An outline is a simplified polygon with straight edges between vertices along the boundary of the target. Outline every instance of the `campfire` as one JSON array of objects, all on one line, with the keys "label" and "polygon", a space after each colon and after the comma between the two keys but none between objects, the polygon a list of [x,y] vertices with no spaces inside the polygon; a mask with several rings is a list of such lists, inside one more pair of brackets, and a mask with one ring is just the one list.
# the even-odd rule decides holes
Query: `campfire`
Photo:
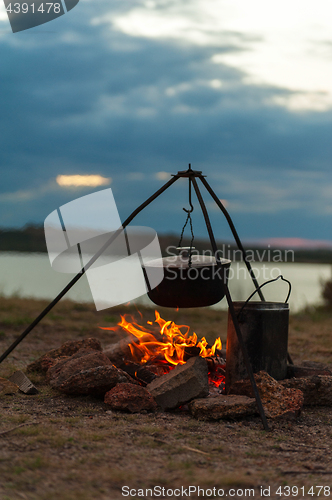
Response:
[{"label": "campfire", "polygon": [[100,327],[104,330],[121,331],[130,335],[128,342],[130,355],[123,362],[121,368],[126,371],[143,385],[145,385],[156,377],[168,373],[178,365],[184,365],[191,357],[200,356],[207,361],[209,369],[208,373],[210,386],[220,388],[220,392],[224,388],[225,380],[225,361],[222,357],[222,343],[219,336],[211,347],[203,336],[200,340],[195,332],[190,335],[190,327],[186,325],[178,325],[170,320],[164,320],[156,309],[155,314],[155,322],[147,321],[146,326],[137,323],[130,314],[121,316],[121,320],[116,327]]},{"label": "campfire", "polygon": [[[119,340],[103,348],[99,340],[95,338],[67,341],[60,347],[46,353],[28,366],[27,371],[45,373],[47,382],[56,390],[69,396],[91,396],[103,399],[108,408],[118,411],[140,412],[170,411],[179,409],[190,412],[194,418],[206,420],[235,419],[258,415],[258,410],[251,383],[248,378],[236,381],[225,395],[226,365],[231,362],[235,352],[223,349],[220,337],[210,346],[205,337],[200,338],[186,325],[179,325],[172,321],[163,319],[156,310],[154,321],[134,318],[128,314],[124,314],[116,326],[101,328],[121,335]],[[308,366],[288,365],[286,379],[277,381],[264,370],[254,374],[267,418],[297,418],[303,405],[332,404],[332,371],[327,367],[315,364]],[[12,380],[21,385],[21,380]]]},{"label": "campfire", "polygon": [[[190,334],[190,327],[164,320],[156,310],[155,322],[147,321],[144,326],[124,314],[116,327],[102,327],[125,333],[122,340],[103,349],[98,339],[92,338],[76,341],[68,341],[57,349],[53,349],[28,366],[27,370],[44,372],[51,387],[67,395],[103,397],[106,405],[116,410],[135,412],[146,411],[166,411],[186,407],[194,417],[206,419],[236,418],[259,414],[265,430],[270,430],[266,418],[293,417],[298,415],[303,404],[312,404],[313,396],[319,397],[319,403],[332,401],[332,371],[324,366],[310,369],[293,365],[287,347],[290,282],[280,276],[259,285],[247,255],[228,212],[201,172],[192,170],[190,164],[188,170],[179,172],[134,211],[123,223],[121,229],[113,232],[98,250],[71,281],[24,331],[0,357],[0,364],[82,276],[90,273],[89,269],[103,253],[111,247],[120,234],[138,214],[176,181],[185,178],[189,180],[189,209],[184,208],[186,216],[177,248],[180,252],[174,261],[173,256],[145,261],[141,255],[142,273],[146,285],[141,293],[148,291],[149,299],[159,306],[175,308],[203,307],[216,304],[225,296],[229,310],[226,353],[219,338],[211,346],[203,336],[200,341],[195,333]],[[255,290],[244,303],[233,302],[228,286],[228,272],[231,262],[221,258],[206,206],[199,188],[199,179],[226,218],[253,283]],[[194,234],[191,215],[194,209],[191,196],[193,187],[208,231],[212,255],[193,255]],[[265,301],[261,288],[280,278],[289,284],[289,291],[284,304]],[[119,305],[120,292],[118,297],[96,302],[97,310]],[[191,232],[190,247],[182,247],[183,232],[188,224]],[[31,390],[29,383],[20,376],[17,381],[24,390]],[[133,246],[139,254],[143,250],[137,241]],[[259,297],[259,305],[250,300],[257,293]],[[137,255],[129,252],[130,246],[126,236],[128,255]],[[283,321],[278,320],[283,309]]]}]

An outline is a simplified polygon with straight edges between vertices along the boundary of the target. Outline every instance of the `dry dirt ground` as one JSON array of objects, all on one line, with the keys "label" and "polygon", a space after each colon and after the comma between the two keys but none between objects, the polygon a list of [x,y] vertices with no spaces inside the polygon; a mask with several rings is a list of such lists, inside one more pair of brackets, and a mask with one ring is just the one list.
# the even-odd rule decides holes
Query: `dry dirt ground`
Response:
[{"label": "dry dirt ground", "polygon": [[[30,377],[41,392],[33,397],[20,393],[0,398],[0,500],[32,499],[89,500],[101,499],[114,500],[126,498],[227,498],[328,498],[332,496],[332,409],[324,407],[305,408],[297,421],[270,422],[271,432],[265,432],[258,417],[240,421],[224,421],[208,423],[195,420],[185,411],[150,414],[127,414],[111,411],[102,401],[86,397],[66,397],[51,390],[39,374]],[[99,326],[115,326],[120,318],[120,313],[135,311],[127,306],[97,313],[93,307],[61,301],[6,360],[0,367],[0,377],[6,377],[51,349],[58,347],[66,340],[96,336],[104,346],[119,339],[116,333],[99,329]],[[295,363],[305,360],[331,362],[332,313],[321,310],[311,310],[290,318],[289,350]],[[42,301],[2,298],[0,304],[0,352],[2,353],[47,304]],[[189,324],[199,337],[206,336],[209,341],[220,335],[222,340],[226,340],[227,314],[206,309],[173,311],[160,309],[161,316],[181,324]],[[142,308],[142,323],[154,319],[153,309]]]}]

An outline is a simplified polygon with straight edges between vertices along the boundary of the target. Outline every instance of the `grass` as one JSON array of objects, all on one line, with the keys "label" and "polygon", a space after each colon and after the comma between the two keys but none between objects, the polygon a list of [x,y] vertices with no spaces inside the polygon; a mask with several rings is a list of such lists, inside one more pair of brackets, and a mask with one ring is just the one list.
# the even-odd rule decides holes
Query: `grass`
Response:
[{"label": "grass", "polygon": [[[124,484],[134,488],[152,488],[157,485],[173,488],[193,484],[208,488],[256,488],[256,498],[259,494],[258,485],[280,485],[285,479],[283,471],[314,466],[318,463],[325,467],[324,471],[332,471],[331,416],[329,408],[307,408],[296,422],[274,422],[272,432],[264,432],[259,418],[230,422],[202,422],[192,419],[186,411],[151,414],[127,414],[111,411],[102,401],[87,397],[73,398],[60,395],[51,389],[39,373],[29,376],[41,392],[34,397],[20,393],[0,399],[0,433],[23,423],[28,424],[0,437],[0,499],[61,500],[117,500],[122,498],[121,489]],[[92,306],[61,301],[0,367],[0,376],[7,377],[17,369],[24,369],[28,363],[68,340],[91,336],[97,337],[104,346],[121,338],[121,332],[102,330],[98,326],[114,326],[124,312],[135,313],[135,308],[113,308],[111,314],[97,313]],[[289,350],[296,363],[306,359],[327,362],[330,358],[331,314],[323,310],[308,310],[290,318]],[[46,302],[13,298],[3,299],[0,304],[0,349],[2,353],[22,330],[24,322],[37,316],[45,306]],[[181,324],[189,324],[199,337],[206,336],[211,343],[220,334],[225,344],[227,328],[227,313],[210,310],[160,310],[161,316]],[[316,471],[311,478],[309,474],[291,478],[288,484],[310,485],[331,483],[332,474],[322,476]],[[142,324],[154,319],[154,310],[142,308]],[[282,449],[288,447],[300,450],[288,454]]]}]

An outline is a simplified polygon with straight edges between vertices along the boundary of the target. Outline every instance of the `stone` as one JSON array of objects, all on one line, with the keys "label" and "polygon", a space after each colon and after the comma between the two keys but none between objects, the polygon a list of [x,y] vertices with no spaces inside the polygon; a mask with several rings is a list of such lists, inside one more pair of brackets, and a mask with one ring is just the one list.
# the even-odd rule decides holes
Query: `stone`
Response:
[{"label": "stone", "polygon": [[93,395],[98,397],[103,396],[108,391],[114,387],[117,383],[126,382],[136,383],[129,375],[114,366],[105,354],[99,351],[95,351],[88,348],[82,348],[71,356],[64,356],[58,359],[57,363],[49,368],[47,372],[47,379],[52,387],[68,395]]},{"label": "stone", "polygon": [[118,410],[127,411],[133,413],[138,413],[144,411],[157,411],[158,406],[151,394],[150,394],[146,388],[128,383],[119,383],[112,389],[105,394],[104,402],[110,406],[114,410]]},{"label": "stone", "polygon": [[257,414],[257,407],[255,399],[240,395],[225,395],[193,400],[189,405],[189,409],[192,415],[196,418],[202,420],[237,419]]},{"label": "stone", "polygon": [[72,356],[74,354],[79,350],[83,348],[87,348],[96,351],[103,351],[99,340],[95,338],[87,338],[82,340],[71,340],[64,343],[60,348],[49,351],[42,356],[37,360],[29,364],[27,368],[27,372],[46,372],[56,361],[59,358]]},{"label": "stone", "polygon": [[178,365],[168,373],[156,379],[146,386],[147,389],[152,395],[159,406],[163,409],[173,409],[189,402],[194,399],[208,396],[209,392],[208,373],[208,365],[204,358],[199,356],[190,358],[184,365]]},{"label": "stone", "polygon": [[283,387],[295,390],[301,390],[304,396],[304,406],[311,406],[315,405],[320,406],[332,406],[332,376],[322,375],[314,375],[314,376],[302,378],[296,378],[286,379],[280,382]]},{"label": "stone", "polygon": [[[299,416],[303,405],[303,393],[301,390],[284,387],[280,382],[278,382],[264,371],[261,371],[254,375],[255,379],[260,395],[264,409],[267,418],[275,419],[280,418],[289,418],[291,419]],[[254,395],[250,381],[246,379],[234,383],[230,389],[230,394],[245,395],[249,397],[254,397]]]},{"label": "stone", "polygon": [[64,359],[68,359],[70,357],[68,356],[62,356],[58,358],[56,358],[44,357],[40,362],[40,370],[36,370],[30,369],[28,366],[28,372],[36,371],[40,371],[46,373],[49,369],[60,361]]},{"label": "stone", "polygon": [[74,375],[86,370],[99,367],[112,366],[112,364],[108,358],[102,352],[92,351],[88,349],[81,349],[73,355],[64,359],[63,359],[50,368],[47,373],[47,378],[51,386],[56,389],[60,387],[63,383]]},{"label": "stone", "polygon": [[11,395],[17,393],[19,389],[18,385],[4,378],[0,377],[0,397],[6,396],[7,395]]},{"label": "stone", "polygon": [[126,373],[111,364],[107,366],[100,366],[79,371],[73,374],[56,387],[59,391],[69,395],[90,395],[98,397],[102,397],[115,386],[119,383],[126,383],[130,382],[135,385],[135,382]]},{"label": "stone", "polygon": [[319,370],[329,371],[330,373],[328,374],[332,375],[332,367],[331,365],[320,362],[308,360],[305,360],[301,362],[299,366],[304,367],[311,368]]},{"label": "stone", "polygon": [[292,377],[298,378],[311,377],[315,375],[322,375],[331,376],[332,372],[327,366],[320,363],[310,362],[305,362],[300,365],[287,365],[287,379]]}]

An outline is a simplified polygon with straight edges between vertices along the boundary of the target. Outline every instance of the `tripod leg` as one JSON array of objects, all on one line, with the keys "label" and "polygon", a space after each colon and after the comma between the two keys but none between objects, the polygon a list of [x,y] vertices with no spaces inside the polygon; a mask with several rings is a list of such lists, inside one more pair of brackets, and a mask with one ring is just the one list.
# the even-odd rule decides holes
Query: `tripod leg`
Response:
[{"label": "tripod leg", "polygon": [[66,286],[44,310],[39,315],[26,329],[11,345],[0,357],[0,364],[34,328],[46,315],[60,300],[74,285],[93,264],[103,253],[129,223],[147,206],[153,201],[177,180],[180,176],[176,175],[142,204],[125,220],[121,228],[117,230],[84,267]]},{"label": "tripod leg", "polygon": [[200,179],[207,190],[214,200],[225,216],[228,223],[232,232],[238,247],[241,252],[246,266],[251,277],[258,294],[259,294],[261,300],[265,301],[263,294],[260,289],[258,289],[259,286],[256,278],[250,263],[247,259],[246,252],[239,237],[235,227],[231,218],[229,214],[226,209],[212,189],[204,177],[200,175]]},{"label": "tripod leg", "polygon": [[[269,430],[269,428],[264,410],[254,376],[249,357],[243,338],[242,333],[237,318],[230,293],[225,278],[222,283],[234,326],[243,355],[244,360],[256,401],[263,425],[265,430]],[[195,177],[192,180],[195,191],[202,210],[212,247],[219,270],[222,267],[219,259],[216,242],[210,221],[204,201],[200,192]]]}]

